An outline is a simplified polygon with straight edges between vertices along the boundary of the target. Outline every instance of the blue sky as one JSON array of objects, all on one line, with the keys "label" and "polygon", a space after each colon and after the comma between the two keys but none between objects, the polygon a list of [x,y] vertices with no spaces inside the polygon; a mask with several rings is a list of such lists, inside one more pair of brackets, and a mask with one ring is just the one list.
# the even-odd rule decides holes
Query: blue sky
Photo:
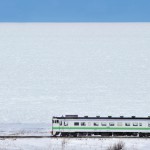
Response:
[{"label": "blue sky", "polygon": [[150,0],[0,0],[0,22],[149,22],[150,20]]}]

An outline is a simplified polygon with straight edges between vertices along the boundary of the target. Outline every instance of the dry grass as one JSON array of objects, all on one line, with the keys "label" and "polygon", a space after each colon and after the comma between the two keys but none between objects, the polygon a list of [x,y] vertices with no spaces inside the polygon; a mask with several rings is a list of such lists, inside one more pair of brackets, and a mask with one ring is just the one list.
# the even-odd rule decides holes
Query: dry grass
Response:
[{"label": "dry grass", "polygon": [[119,141],[119,142],[114,144],[113,146],[110,146],[106,149],[109,150],[124,150],[125,148],[125,143],[121,141]]}]

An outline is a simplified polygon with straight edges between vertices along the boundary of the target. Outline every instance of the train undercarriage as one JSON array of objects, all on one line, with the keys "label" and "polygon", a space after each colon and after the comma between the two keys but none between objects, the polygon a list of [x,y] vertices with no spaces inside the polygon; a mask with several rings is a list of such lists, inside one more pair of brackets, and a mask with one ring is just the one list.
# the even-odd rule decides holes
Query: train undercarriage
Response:
[{"label": "train undercarriage", "polygon": [[96,136],[105,137],[114,137],[112,136],[117,137],[117,136],[120,137],[150,137],[150,133],[134,132],[57,132],[52,136],[65,137],[93,137],[91,136],[95,137],[94,136],[98,137]]}]

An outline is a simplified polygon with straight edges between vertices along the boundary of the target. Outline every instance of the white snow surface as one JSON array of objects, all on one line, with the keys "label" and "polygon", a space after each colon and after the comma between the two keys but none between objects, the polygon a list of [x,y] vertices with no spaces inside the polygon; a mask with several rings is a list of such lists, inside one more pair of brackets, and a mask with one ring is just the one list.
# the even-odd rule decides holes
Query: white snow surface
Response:
[{"label": "white snow surface", "polygon": [[102,139],[46,139],[42,138],[44,139],[0,139],[0,149],[3,150],[107,150],[108,148],[109,147],[120,142],[124,143],[124,149],[122,150],[148,150],[150,146],[150,139],[104,139],[106,138]]},{"label": "white snow surface", "polygon": [[92,116],[100,115],[101,116],[121,116],[119,115],[129,116],[133,115],[138,116],[146,116],[150,115],[150,29],[150,23],[1,23],[0,26],[0,123],[51,123],[51,116],[59,116],[67,114],[77,114],[81,116],[87,115]]},{"label": "white snow surface", "polygon": [[18,123],[20,124],[12,123],[4,123],[2,124],[1,122],[0,127],[0,136],[50,136],[51,134],[52,128],[50,124],[40,123],[42,124],[36,123],[30,123],[22,124]]}]

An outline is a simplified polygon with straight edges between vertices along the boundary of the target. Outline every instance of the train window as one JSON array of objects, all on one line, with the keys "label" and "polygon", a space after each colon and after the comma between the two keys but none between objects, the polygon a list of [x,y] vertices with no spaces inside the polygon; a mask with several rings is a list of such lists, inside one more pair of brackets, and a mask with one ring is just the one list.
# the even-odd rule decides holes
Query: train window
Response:
[{"label": "train window", "polygon": [[60,126],[62,126],[62,121],[60,121]]},{"label": "train window", "polygon": [[68,122],[64,122],[64,126],[68,126]]},{"label": "train window", "polygon": [[125,123],[125,126],[130,126],[130,123]]},{"label": "train window", "polygon": [[94,121],[94,126],[99,126],[99,123],[95,122]]},{"label": "train window", "polygon": [[79,126],[79,122],[74,122],[74,126]]},{"label": "train window", "polygon": [[91,126],[91,122],[88,122],[88,126]]},{"label": "train window", "polygon": [[81,122],[81,126],[86,126],[86,123],[85,122]]},{"label": "train window", "polygon": [[148,123],[148,127],[150,127],[150,123]]},{"label": "train window", "polygon": [[102,122],[101,124],[102,126],[106,126],[108,124],[106,122]]},{"label": "train window", "polygon": [[114,123],[112,122],[108,124],[110,125],[108,126],[114,126]]},{"label": "train window", "polygon": [[134,126],[138,126],[138,122],[134,122],[133,125]]},{"label": "train window", "polygon": [[55,123],[53,119],[52,123]]},{"label": "train window", "polygon": [[118,122],[117,125],[118,126],[122,126],[122,122]]},{"label": "train window", "polygon": [[142,126],[142,123],[139,123],[139,126]]}]

